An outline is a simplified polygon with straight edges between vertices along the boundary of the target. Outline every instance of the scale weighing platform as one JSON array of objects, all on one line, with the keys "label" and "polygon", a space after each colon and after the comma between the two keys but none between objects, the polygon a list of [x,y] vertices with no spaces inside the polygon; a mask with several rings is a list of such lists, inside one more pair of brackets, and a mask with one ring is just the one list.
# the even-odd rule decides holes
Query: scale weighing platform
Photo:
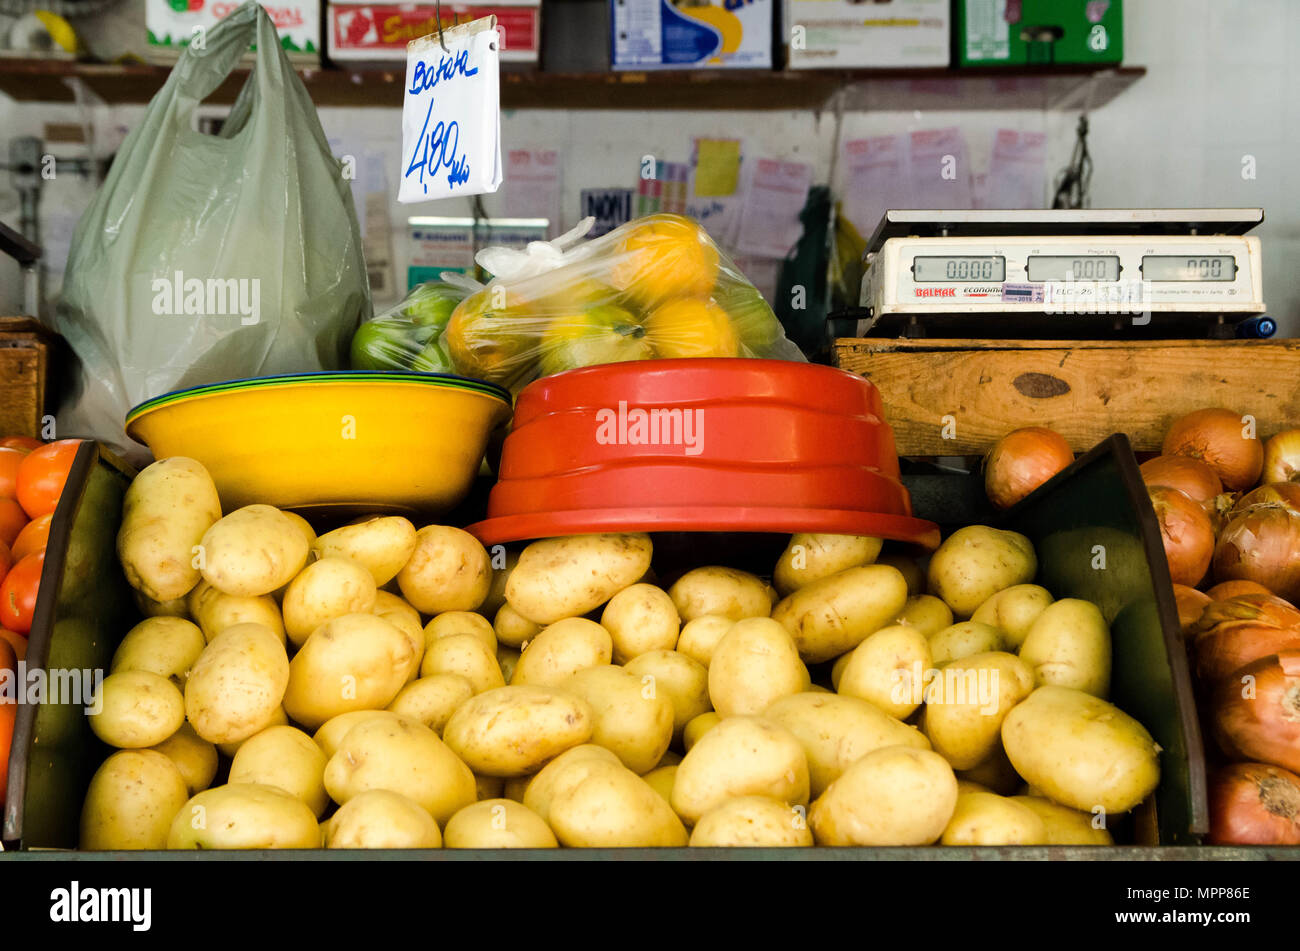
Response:
[{"label": "scale weighing platform", "polygon": [[1271,335],[1276,325],[1263,313],[1260,239],[1246,233],[1263,221],[1262,209],[1090,209],[1086,210],[902,210],[886,212],[867,245],[859,309],[843,316],[858,317],[857,335],[924,336],[931,331],[945,336],[1098,338],[1117,337],[1185,338]]}]

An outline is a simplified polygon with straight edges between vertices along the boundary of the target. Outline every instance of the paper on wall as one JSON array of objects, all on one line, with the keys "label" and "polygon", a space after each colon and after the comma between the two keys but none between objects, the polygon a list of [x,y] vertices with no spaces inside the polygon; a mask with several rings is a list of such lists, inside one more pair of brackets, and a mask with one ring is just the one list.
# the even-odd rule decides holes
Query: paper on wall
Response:
[{"label": "paper on wall", "polygon": [[896,134],[847,141],[844,147],[845,177],[846,185],[843,212],[863,237],[870,237],[886,210],[909,207],[911,201],[910,160],[907,141]]},{"label": "paper on wall", "polygon": [[972,177],[965,137],[958,127],[916,131],[910,135],[910,163],[911,199],[908,207],[916,209],[969,209],[973,207]]},{"label": "paper on wall", "polygon": [[1046,184],[1046,134],[1039,132],[999,129],[996,134],[985,190],[980,207],[1006,209],[1034,209],[1044,207]]},{"label": "paper on wall", "polygon": [[548,237],[557,236],[561,230],[561,155],[556,149],[511,149],[507,151],[503,198],[506,217],[519,218],[543,218],[549,220]]},{"label": "paper on wall", "polygon": [[800,214],[806,203],[811,183],[812,170],[809,164],[760,158],[755,164],[753,176],[745,195],[740,214],[740,222],[736,248],[741,254],[772,258],[785,258],[803,233]]}]

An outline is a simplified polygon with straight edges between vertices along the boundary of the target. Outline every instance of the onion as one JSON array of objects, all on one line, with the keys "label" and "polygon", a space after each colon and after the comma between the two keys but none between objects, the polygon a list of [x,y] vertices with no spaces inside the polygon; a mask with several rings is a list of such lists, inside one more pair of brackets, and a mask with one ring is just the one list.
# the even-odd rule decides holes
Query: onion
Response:
[{"label": "onion", "polygon": [[1263,465],[1263,447],[1259,439],[1249,434],[1241,414],[1225,409],[1200,409],[1175,421],[1165,437],[1162,450],[1165,455],[1183,455],[1203,460],[1215,470],[1226,489],[1235,491],[1247,489],[1258,482]]},{"label": "onion", "polygon": [[1300,429],[1288,429],[1273,436],[1264,444],[1264,460],[1261,481],[1267,483],[1300,481]]},{"label": "onion", "polygon": [[1214,733],[1222,750],[1232,759],[1259,761],[1294,771],[1300,768],[1300,651],[1290,650],[1262,658],[1239,669],[1219,683],[1213,692],[1212,709]]},{"label": "onion", "polygon": [[1300,595],[1300,483],[1275,483],[1257,489],[1243,497],[1229,514],[1228,521],[1220,533],[1214,552],[1214,576],[1218,581],[1235,580],[1253,581],[1286,600],[1294,602]]},{"label": "onion", "polygon": [[1206,683],[1212,683],[1261,658],[1287,650],[1300,650],[1300,611],[1272,596],[1249,596],[1218,601],[1206,607],[1192,629],[1198,674]]},{"label": "onion", "polygon": [[1194,587],[1204,578],[1214,551],[1214,535],[1209,517],[1199,503],[1180,490],[1167,487],[1149,487],[1148,491],[1160,528],[1171,579],[1175,583]]},{"label": "onion", "polygon": [[1207,841],[1211,844],[1266,845],[1300,845],[1300,776],[1275,766],[1258,763],[1234,763],[1220,769],[1210,777],[1209,790],[1210,827]]},{"label": "onion", "polygon": [[1204,609],[1211,604],[1212,599],[1205,594],[1191,587],[1175,583],[1173,587],[1179,618],[1180,628],[1186,636],[1189,628],[1199,620]]},{"label": "onion", "polygon": [[1222,493],[1222,483],[1216,471],[1209,465],[1199,459],[1183,455],[1162,455],[1142,464],[1139,471],[1147,486],[1163,486],[1180,489],[1207,508],[1212,507],[1217,496]]},{"label": "onion", "polygon": [[998,441],[985,459],[985,486],[987,495],[992,504],[999,509],[1009,508],[1073,462],[1073,452],[1064,438],[1053,430],[1041,427],[1028,427],[1013,431]]}]

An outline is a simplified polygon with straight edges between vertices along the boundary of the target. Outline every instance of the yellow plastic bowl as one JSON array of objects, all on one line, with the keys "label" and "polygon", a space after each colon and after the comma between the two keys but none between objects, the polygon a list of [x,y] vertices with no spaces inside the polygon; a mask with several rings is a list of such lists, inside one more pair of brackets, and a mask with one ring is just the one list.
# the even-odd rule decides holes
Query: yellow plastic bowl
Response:
[{"label": "yellow plastic bowl", "polygon": [[133,408],[127,416],[126,433],[148,446],[156,458],[185,455],[202,463],[214,479],[225,512],[254,502],[323,514],[371,511],[435,513],[452,508],[466,496],[480,467],[491,431],[511,417],[509,392],[484,381],[434,374],[347,371],[290,375],[212,384],[162,395]]}]

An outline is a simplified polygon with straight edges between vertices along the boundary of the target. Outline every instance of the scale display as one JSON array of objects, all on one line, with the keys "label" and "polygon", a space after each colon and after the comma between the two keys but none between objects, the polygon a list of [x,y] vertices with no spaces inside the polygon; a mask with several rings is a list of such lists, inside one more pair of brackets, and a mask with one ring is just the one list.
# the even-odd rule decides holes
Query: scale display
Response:
[{"label": "scale display", "polygon": [[999,256],[918,256],[913,259],[913,276],[918,283],[949,283],[979,281],[1005,281],[1006,269],[1006,258]]},{"label": "scale display", "polygon": [[1111,282],[1120,280],[1120,258],[1116,255],[1030,255],[1027,259],[1026,271],[1028,280],[1034,282],[1104,281]]},{"label": "scale display", "polygon": [[1197,256],[1185,255],[1147,255],[1142,258],[1142,272],[1144,280],[1160,282],[1185,281],[1234,281],[1237,272],[1236,258],[1231,255]]}]

